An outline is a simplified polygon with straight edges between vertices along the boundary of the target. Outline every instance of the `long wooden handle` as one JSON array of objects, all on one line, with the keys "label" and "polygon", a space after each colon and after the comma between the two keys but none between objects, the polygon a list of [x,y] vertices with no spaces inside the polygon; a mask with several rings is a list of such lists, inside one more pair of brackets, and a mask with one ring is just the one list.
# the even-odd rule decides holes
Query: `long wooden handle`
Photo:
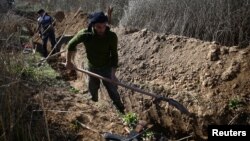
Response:
[{"label": "long wooden handle", "polygon": [[[181,104],[175,100],[170,98],[163,97],[163,96],[148,92],[142,90],[136,87],[130,86],[119,81],[114,81],[110,79],[94,73],[83,69],[77,68],[73,68],[78,71],[89,75],[90,76],[92,76],[103,80],[111,83],[117,85],[121,86],[134,91],[138,92],[142,94],[156,98],[156,99],[168,102],[169,104],[175,107],[183,113],[188,115],[189,113],[189,111]],[[64,50],[62,51],[57,53],[49,57],[49,58],[53,56],[54,56],[58,55],[67,51]],[[40,62],[43,62],[47,59],[45,59]],[[64,66],[66,65],[64,64],[63,64]]]},{"label": "long wooden handle", "polygon": [[145,95],[153,97],[159,100],[165,101],[179,110],[183,113],[185,114],[189,114],[188,110],[182,105],[178,102],[170,98],[167,98],[153,93],[147,92],[135,87],[127,85],[119,81],[113,81],[110,79],[97,74],[91,72],[83,69],[76,68],[74,69],[80,72],[88,74],[90,76],[92,76],[103,80],[111,83],[117,85],[127,88],[140,93]]}]

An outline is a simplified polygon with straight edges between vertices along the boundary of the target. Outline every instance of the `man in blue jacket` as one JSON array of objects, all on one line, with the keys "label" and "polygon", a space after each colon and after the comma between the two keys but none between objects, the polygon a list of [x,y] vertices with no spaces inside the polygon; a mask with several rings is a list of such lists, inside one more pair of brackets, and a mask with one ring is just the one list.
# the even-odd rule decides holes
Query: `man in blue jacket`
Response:
[{"label": "man in blue jacket", "polygon": [[[53,49],[56,44],[55,33],[53,25],[54,27],[54,21],[52,17],[45,12],[45,10],[41,9],[37,12],[39,14],[39,18],[37,19],[38,23],[38,28],[39,34],[42,39],[43,55],[43,57],[47,57],[48,55],[47,45],[48,39],[50,40],[52,48]],[[54,53],[57,51],[54,49],[53,53]]]}]

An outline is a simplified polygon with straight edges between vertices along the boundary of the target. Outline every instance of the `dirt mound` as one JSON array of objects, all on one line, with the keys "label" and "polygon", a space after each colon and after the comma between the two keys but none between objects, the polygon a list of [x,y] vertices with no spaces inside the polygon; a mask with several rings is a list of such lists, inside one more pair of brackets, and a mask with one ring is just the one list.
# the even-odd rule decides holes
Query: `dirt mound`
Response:
[{"label": "dirt mound", "polygon": [[[244,49],[240,49],[236,46],[232,47],[221,46],[213,43],[190,38],[172,35],[167,35],[150,32],[146,29],[140,31],[132,30],[131,32],[127,30],[115,29],[119,35],[120,45],[119,43],[120,66],[118,73],[119,79],[129,83],[132,83],[146,90],[150,91],[173,98],[177,100],[188,108],[195,118],[187,118],[179,113],[174,109],[163,103],[160,108],[155,107],[153,103],[149,108],[148,98],[137,95],[124,89],[120,89],[122,94],[128,109],[135,110],[143,116],[154,122],[168,129],[164,132],[173,136],[195,132],[198,138],[206,139],[206,127],[210,124],[250,124],[250,120],[247,115],[250,111],[249,107],[250,85],[248,76],[250,75],[249,68],[250,67],[249,60],[250,55],[249,47]],[[233,106],[234,101],[239,101]]]},{"label": "dirt mound", "polygon": [[65,15],[63,11],[59,11],[55,13],[54,16],[57,21],[61,22],[65,19]]},{"label": "dirt mound", "polygon": [[58,22],[56,24],[56,30],[57,36],[61,36],[66,28],[66,32],[65,35],[73,35],[77,33],[80,29],[86,28],[87,24],[87,18],[88,14],[81,11],[77,12],[79,13],[73,13],[75,12],[69,13],[58,12],[52,15],[58,19]]}]

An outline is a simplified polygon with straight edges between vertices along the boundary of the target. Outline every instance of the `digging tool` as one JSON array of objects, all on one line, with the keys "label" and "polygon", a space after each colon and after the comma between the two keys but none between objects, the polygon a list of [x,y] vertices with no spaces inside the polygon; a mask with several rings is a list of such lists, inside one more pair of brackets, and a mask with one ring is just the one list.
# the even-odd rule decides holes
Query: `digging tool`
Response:
[{"label": "digging tool", "polygon": [[48,59],[61,54],[67,51],[65,50],[58,52],[46,58],[39,60],[41,61],[37,63],[37,66],[40,66]]},{"label": "digging tool", "polygon": [[137,138],[141,136],[145,133],[154,126],[151,124],[152,125],[148,125],[146,129],[144,128],[139,130],[137,129],[133,129],[135,130],[131,132],[129,129],[126,129],[126,131],[130,134],[126,137],[127,136],[122,136],[115,134],[110,133],[106,133],[103,135],[105,139],[105,140],[110,141],[131,141],[135,139],[137,141]]},{"label": "digging tool", "polygon": [[[106,140],[113,141],[113,140],[126,141],[130,141],[138,137],[139,136],[140,136],[146,132],[153,127],[153,125],[149,125],[146,129],[139,133],[131,137],[127,138],[124,137],[124,139],[110,138],[106,138]],[[99,131],[86,125],[87,124],[84,124],[81,122],[77,120],[76,119],[76,123],[80,125],[81,127],[89,130],[95,133],[102,135],[102,137],[105,137],[105,134],[109,132],[107,132]]]},{"label": "digging tool", "polygon": [[[163,97],[163,96],[148,92],[142,90],[136,87],[130,86],[121,82],[117,80],[118,81],[114,81],[110,79],[99,75],[89,71],[75,67],[74,69],[77,71],[87,74],[90,76],[101,79],[110,83],[121,86],[134,91],[138,92],[142,94],[156,98],[156,100],[163,101],[169,102],[168,103],[176,108],[183,113],[188,115],[190,114],[188,110],[182,105],[178,102],[177,101],[170,98]],[[65,66],[65,63],[62,64]]]}]

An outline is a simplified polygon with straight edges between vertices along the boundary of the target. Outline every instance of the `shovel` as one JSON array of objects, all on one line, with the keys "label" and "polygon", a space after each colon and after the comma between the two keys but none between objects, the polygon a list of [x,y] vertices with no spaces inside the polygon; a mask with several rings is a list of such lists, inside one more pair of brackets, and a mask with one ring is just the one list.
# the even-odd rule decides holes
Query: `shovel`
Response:
[{"label": "shovel", "polygon": [[[156,100],[160,101],[164,101],[169,103],[169,104],[173,106],[181,112],[181,113],[189,115],[190,114],[188,110],[181,104],[175,100],[170,98],[167,98],[163,96],[148,92],[142,90],[136,87],[131,86],[123,83],[119,81],[114,81],[110,79],[94,73],[87,70],[82,69],[75,67],[74,69],[77,71],[87,74],[90,76],[101,79],[110,83],[115,84],[113,85],[118,85],[131,90],[141,93],[141,94],[156,98]],[[61,64],[65,66],[65,63]]]}]

